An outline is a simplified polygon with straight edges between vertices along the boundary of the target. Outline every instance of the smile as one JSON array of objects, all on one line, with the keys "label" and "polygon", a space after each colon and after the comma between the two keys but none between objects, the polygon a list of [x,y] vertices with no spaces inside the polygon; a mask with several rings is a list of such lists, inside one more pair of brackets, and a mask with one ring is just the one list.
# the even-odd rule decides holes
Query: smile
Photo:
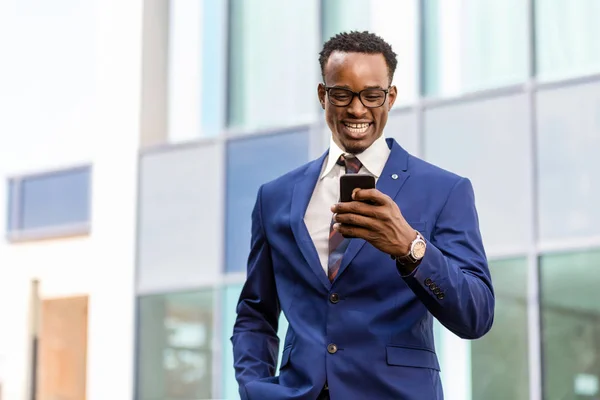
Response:
[{"label": "smile", "polygon": [[361,123],[357,124],[349,123],[344,123],[344,126],[352,133],[356,133],[358,134],[366,132],[369,127],[372,124],[368,123]]}]

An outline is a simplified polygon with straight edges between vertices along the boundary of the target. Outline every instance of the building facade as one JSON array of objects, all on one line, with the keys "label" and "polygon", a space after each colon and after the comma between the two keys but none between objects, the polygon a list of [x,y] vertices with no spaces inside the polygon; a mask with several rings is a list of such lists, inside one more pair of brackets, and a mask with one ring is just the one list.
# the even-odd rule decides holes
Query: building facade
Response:
[{"label": "building facade", "polygon": [[[522,400],[597,399],[600,393],[600,156],[600,3],[594,0],[311,0],[283,2],[272,0],[149,0],[120,3],[104,0],[87,9],[66,0],[48,24],[73,23],[47,42],[57,44],[72,32],[88,32],[81,40],[94,44],[94,52],[69,52],[68,41],[58,55],[78,66],[64,72],[56,60],[37,85],[27,86],[26,73],[17,68],[1,74],[12,96],[0,94],[4,110],[13,110],[0,124],[0,174],[6,180],[0,191],[7,212],[0,215],[8,236],[0,245],[0,310],[9,329],[0,331],[0,377],[5,399],[23,399],[29,389],[30,351],[27,320],[31,279],[41,281],[42,318],[51,300],[75,296],[87,298],[87,329],[85,391],[89,399],[238,399],[230,340],[250,244],[250,214],[259,185],[323,154],[330,138],[315,92],[321,78],[317,57],[323,42],[336,33],[349,30],[372,30],[388,41],[399,58],[394,82],[399,94],[385,131],[411,153],[472,180],[485,244],[496,292],[496,318],[491,332],[479,341],[464,341],[436,324],[436,346],[447,400]],[[40,17],[12,8],[20,20],[4,33],[26,32],[21,23],[35,24]],[[54,352],[47,341],[39,359],[42,366]],[[12,55],[34,64],[48,60],[28,59],[14,48]],[[283,314],[278,332],[283,337],[287,324]],[[29,102],[41,93],[44,101]],[[40,53],[45,48],[31,38]]]}]

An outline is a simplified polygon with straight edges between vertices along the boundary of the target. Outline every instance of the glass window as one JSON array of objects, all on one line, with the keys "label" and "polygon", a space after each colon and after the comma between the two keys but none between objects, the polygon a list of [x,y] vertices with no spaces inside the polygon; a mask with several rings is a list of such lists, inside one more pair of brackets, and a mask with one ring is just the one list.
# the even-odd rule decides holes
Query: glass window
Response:
[{"label": "glass window", "polygon": [[223,351],[222,371],[223,377],[222,388],[220,397],[227,400],[236,400],[239,398],[237,382],[235,378],[235,371],[233,365],[233,353],[231,339],[236,318],[236,309],[240,294],[242,289],[242,285],[231,285],[224,288],[223,311],[222,309],[223,321],[223,335],[222,339]]},{"label": "glass window", "polygon": [[544,382],[544,399],[550,400],[569,399],[594,399],[600,397],[600,292],[597,285],[600,280],[600,250],[586,252],[545,255],[540,259],[542,339]]},{"label": "glass window", "polygon": [[398,63],[393,83],[397,87],[398,93],[396,104],[408,103],[414,101],[418,93],[417,77],[418,59],[418,28],[417,24],[418,16],[418,2],[414,0],[328,0],[323,2],[323,43],[339,33],[355,30],[360,31],[368,30],[380,36],[392,46],[392,50],[397,54]]},{"label": "glass window", "polygon": [[9,192],[11,208],[9,215],[10,237],[16,239],[32,235],[32,237],[43,236],[52,236],[79,233],[87,230],[90,218],[90,186],[91,172],[89,167],[80,168],[17,178],[10,181],[9,186]]},{"label": "glass window", "polygon": [[201,98],[202,120],[202,130],[205,136],[213,136],[221,132],[225,124],[226,104],[227,91],[224,89],[227,85],[227,47],[228,5],[226,1],[202,1],[203,9],[202,42],[202,87]]},{"label": "glass window", "polygon": [[[239,399],[238,386],[235,376],[235,371],[233,367],[233,355],[232,344],[230,339],[232,335],[236,317],[236,309],[240,294],[242,289],[242,285],[227,286],[224,290],[223,313],[223,359],[222,363],[223,367],[223,385],[220,398],[228,400],[235,400]],[[282,312],[279,323],[278,335],[280,339],[278,362],[278,369],[280,364],[283,350],[283,344],[288,327],[288,322]]]},{"label": "glass window", "polygon": [[507,251],[522,251],[530,236],[529,215],[531,192],[528,175],[530,167],[530,147],[527,97],[523,95],[511,95],[497,98],[444,106],[427,110],[425,114],[425,153],[428,161],[470,179],[474,187],[476,204],[480,218],[480,226],[487,251],[495,255]]},{"label": "glass window", "polygon": [[162,292],[213,284],[218,280],[222,269],[222,244],[224,197],[222,188],[224,172],[222,166],[222,149],[212,143],[183,147],[179,146],[165,151],[147,153],[142,156],[140,163],[139,212],[138,293]]},{"label": "glass window", "polygon": [[169,4],[169,65],[168,72],[169,104],[168,108],[169,138],[171,142],[185,141],[202,136],[213,136],[218,134],[223,126],[225,95],[223,88],[225,84],[225,42],[226,2],[214,1],[180,0],[171,0]]},{"label": "glass window", "polygon": [[448,399],[473,400],[479,400],[472,397],[471,391],[472,387],[471,380],[471,350],[470,341],[464,340],[459,337],[447,329],[436,320],[434,320],[434,338],[436,346],[436,351],[440,365],[440,376],[444,390],[444,396]]},{"label": "glass window", "polygon": [[529,400],[527,285],[527,259],[520,258],[491,261],[490,266],[496,297],[496,304],[494,325],[488,334],[477,340],[463,340],[434,320],[434,333],[437,354],[440,362],[442,382],[446,398],[466,400],[507,400]]},{"label": "glass window", "polygon": [[526,79],[528,74],[527,59],[527,2],[522,0],[425,0],[423,4],[424,28],[423,58],[424,60],[423,93],[428,96],[445,96],[522,82]]},{"label": "glass window", "polygon": [[298,130],[280,134],[266,135],[235,140],[228,143],[227,148],[227,177],[226,186],[227,190],[226,209],[226,271],[231,272],[245,272],[250,245],[251,233],[251,215],[260,185],[286,173],[307,162],[309,151],[307,130]]},{"label": "glass window", "polygon": [[549,241],[561,241],[565,239],[587,237],[591,235],[600,235],[600,186],[598,176],[600,169],[600,113],[600,82],[539,92],[537,96],[538,155],[539,233],[542,240]]},{"label": "glass window", "polygon": [[536,0],[535,14],[536,30],[536,55],[537,73],[541,81],[600,72],[600,23],[600,2],[595,0],[562,1],[550,0]]},{"label": "glass window", "polygon": [[213,293],[209,290],[204,291],[147,296],[139,298],[138,363],[137,391],[141,400],[171,399],[175,400],[204,399],[212,398],[212,348],[213,326]]},{"label": "glass window", "polygon": [[204,61],[201,59],[202,43],[202,3],[211,3],[191,0],[171,0],[169,4],[168,87],[168,129],[169,141],[175,142],[198,137],[200,132],[202,80],[201,79],[201,67]]},{"label": "glass window", "polygon": [[282,125],[286,126],[308,122],[316,118],[319,107],[317,92],[317,85],[319,81],[318,53],[319,11],[317,0],[309,0],[282,2],[278,0],[231,0],[230,5],[230,32],[228,101],[229,105],[228,126],[248,129]]},{"label": "glass window", "polygon": [[494,286],[496,298],[495,318],[493,326],[489,333],[482,338],[471,342],[472,399],[501,400],[529,400],[528,339],[527,284],[528,268],[527,259],[516,259],[498,260],[490,262],[490,269]]}]

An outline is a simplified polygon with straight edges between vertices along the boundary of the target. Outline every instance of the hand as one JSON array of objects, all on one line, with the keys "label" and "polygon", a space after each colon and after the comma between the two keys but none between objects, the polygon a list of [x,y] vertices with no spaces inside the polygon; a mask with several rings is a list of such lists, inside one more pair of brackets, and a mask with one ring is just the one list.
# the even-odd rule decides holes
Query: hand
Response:
[{"label": "hand", "polygon": [[[363,238],[382,252],[396,256],[403,256],[409,252],[411,243],[416,237],[416,232],[406,221],[396,203],[388,196],[376,189],[355,189],[351,198],[355,201],[335,204],[331,209],[334,214],[334,228],[345,237]],[[368,200],[371,204],[364,203]]]}]

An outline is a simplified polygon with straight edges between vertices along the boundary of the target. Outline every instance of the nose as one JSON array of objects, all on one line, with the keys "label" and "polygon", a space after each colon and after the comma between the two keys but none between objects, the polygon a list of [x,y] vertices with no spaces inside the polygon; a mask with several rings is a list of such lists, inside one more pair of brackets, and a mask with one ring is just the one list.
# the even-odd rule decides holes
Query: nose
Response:
[{"label": "nose", "polygon": [[354,96],[351,103],[347,106],[347,112],[354,117],[359,118],[363,117],[366,113],[368,109],[364,106],[360,100],[359,96]]}]

